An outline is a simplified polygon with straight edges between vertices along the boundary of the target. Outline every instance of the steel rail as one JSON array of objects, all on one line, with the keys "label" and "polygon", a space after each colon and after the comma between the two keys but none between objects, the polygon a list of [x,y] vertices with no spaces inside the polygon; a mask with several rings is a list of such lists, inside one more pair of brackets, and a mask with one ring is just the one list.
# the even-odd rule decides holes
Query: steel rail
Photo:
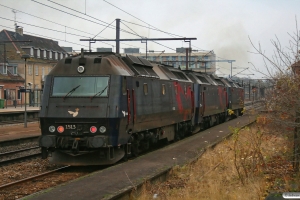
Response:
[{"label": "steel rail", "polygon": [[53,170],[40,174],[30,177],[23,179],[13,182],[5,184],[0,186],[0,190],[1,190],[8,187],[22,183],[27,181],[32,180],[36,178],[37,178],[47,175],[51,174],[55,172],[57,172],[63,169],[71,167],[69,166],[63,166],[65,167],[58,168],[54,170]]},{"label": "steel rail", "polygon": [[31,150],[41,148],[38,146],[33,146],[35,147],[23,148],[25,149],[20,149],[13,151],[6,152],[2,153],[0,153],[0,157],[3,156],[7,156],[13,154],[15,154]]},{"label": "steel rail", "polygon": [[35,158],[41,155],[41,153],[37,153],[29,155],[16,158],[6,160],[2,161],[0,161],[0,166],[8,165],[8,164],[24,161],[30,159]]}]

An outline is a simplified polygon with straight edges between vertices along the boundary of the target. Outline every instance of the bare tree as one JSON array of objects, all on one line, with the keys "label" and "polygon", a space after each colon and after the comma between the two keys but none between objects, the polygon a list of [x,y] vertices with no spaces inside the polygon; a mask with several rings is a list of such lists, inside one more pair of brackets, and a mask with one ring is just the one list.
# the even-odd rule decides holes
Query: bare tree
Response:
[{"label": "bare tree", "polygon": [[272,82],[272,85],[265,98],[265,106],[266,110],[270,111],[268,116],[274,124],[280,125],[281,128],[286,131],[294,131],[294,145],[293,158],[294,166],[297,171],[299,170],[300,152],[300,118],[299,120],[300,112],[300,41],[300,34],[298,27],[297,19],[295,19],[296,25],[296,30],[293,34],[287,33],[290,36],[289,45],[285,47],[282,46],[280,41],[277,36],[275,36],[276,40],[270,40],[274,48],[273,56],[266,55],[259,43],[256,47],[253,43],[249,37],[249,39],[255,51],[252,53],[259,54],[263,59],[264,67],[263,71],[254,66],[256,71],[262,74]]}]

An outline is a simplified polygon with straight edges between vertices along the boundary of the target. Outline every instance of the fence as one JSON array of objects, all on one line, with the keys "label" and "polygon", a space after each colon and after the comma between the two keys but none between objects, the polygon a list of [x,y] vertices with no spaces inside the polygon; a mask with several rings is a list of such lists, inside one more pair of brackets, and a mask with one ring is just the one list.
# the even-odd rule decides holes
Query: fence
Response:
[{"label": "fence", "polygon": [[[27,91],[26,104],[27,106],[38,107],[39,107],[41,103],[42,95],[43,91],[41,89],[37,89],[31,90],[33,89],[28,89]],[[11,95],[6,95],[6,98],[2,101],[4,105],[4,108],[11,107],[21,107],[25,106],[25,89],[22,93],[21,91],[20,97],[19,99],[13,98],[11,98]]]}]

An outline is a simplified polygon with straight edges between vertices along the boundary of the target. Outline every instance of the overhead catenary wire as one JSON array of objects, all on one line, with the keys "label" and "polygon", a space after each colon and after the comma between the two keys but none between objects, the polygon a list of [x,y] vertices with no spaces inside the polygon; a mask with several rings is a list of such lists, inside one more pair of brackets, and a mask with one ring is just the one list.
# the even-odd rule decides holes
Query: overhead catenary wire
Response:
[{"label": "overhead catenary wire", "polygon": [[[48,0],[48,1],[64,7],[65,8],[72,10],[75,12],[77,12],[93,18],[94,19],[98,20],[104,23],[106,25],[98,23],[92,20],[87,19],[83,17],[78,16],[53,7],[39,2],[34,0],[32,0],[32,1],[43,5],[48,7],[52,9],[59,10],[57,11],[63,12],[70,15],[81,18],[81,19],[86,20],[91,22],[96,23],[100,25],[105,26],[110,28],[115,27],[108,23],[100,20],[92,16],[88,15],[85,13],[80,12],[74,9],[72,9],[57,3],[50,0]],[[140,20],[144,23],[145,23],[150,26],[155,28],[150,28],[153,30],[159,31],[167,34],[171,34],[173,36],[178,35],[171,33],[169,33],[165,31],[163,31],[157,28],[142,20]],[[121,31],[134,35],[139,35],[137,34],[131,33],[122,29]],[[169,47],[165,45],[162,45],[158,43],[158,44],[174,51],[174,49]],[[134,45],[125,44],[125,45],[132,46]],[[130,23],[130,22],[124,20],[125,22]],[[201,49],[202,48],[196,47],[199,49]],[[150,27],[146,27],[144,28],[148,28]],[[109,44],[105,43],[108,45],[111,45]],[[193,46],[194,48],[194,45],[190,45]],[[131,15],[132,16],[134,17],[135,16]],[[137,24],[136,24],[134,25],[139,25]],[[78,28],[77,31],[79,31]],[[76,34],[75,34],[73,35],[78,35]],[[85,36],[84,36],[82,37],[87,37]],[[124,22],[123,24],[125,25]],[[125,10],[124,12],[126,12]],[[137,19],[139,19],[138,17]],[[65,33],[64,31],[63,33]],[[71,32],[70,34],[72,34]],[[203,51],[205,51],[204,49]]]},{"label": "overhead catenary wire", "polygon": [[[79,18],[82,19],[104,26],[103,24],[100,24],[91,20],[89,20],[85,18],[75,15],[70,13],[48,5],[42,3],[35,0],[30,0],[37,3],[38,3],[42,5],[58,11],[74,16]],[[63,8],[69,9],[73,11],[87,16],[102,22],[108,24],[108,23],[98,19],[92,16],[88,15],[86,15],[86,14],[76,10],[63,5],[52,1],[50,0],[48,0],[48,1],[60,6],[65,7]],[[139,36],[137,35],[139,34],[129,32],[122,29],[120,29],[120,31],[130,34]],[[171,48],[156,42],[153,43],[155,43],[170,49],[174,51],[175,50]],[[107,26],[110,28],[115,28],[115,26],[109,25],[111,26]],[[149,24],[149,26],[155,27]],[[156,28],[158,31],[159,29]],[[145,23],[144,20],[143,22]],[[174,35],[173,33],[172,35]]]},{"label": "overhead catenary wire", "polygon": [[[128,28],[135,33],[140,37],[143,39],[147,40],[147,38],[139,35],[129,27],[121,21],[121,23],[127,27]],[[157,44],[172,50],[175,50],[173,49],[172,48],[161,44],[155,41],[150,41],[156,43]]]},{"label": "overhead catenary wire", "polygon": [[[161,31],[161,30],[146,22],[137,17],[136,17],[133,15],[125,11],[111,3],[106,1],[107,0],[102,0],[105,2],[118,9],[133,17],[138,20],[141,21],[146,24],[154,28],[156,29],[154,30],[160,31]],[[173,37],[175,36],[179,37],[183,37],[175,34],[164,32],[170,35],[173,35]]]},{"label": "overhead catenary wire", "polygon": [[[162,32],[169,35],[173,37],[175,36],[179,37],[183,37],[184,36],[179,36],[181,35],[171,33],[164,31],[161,30],[148,23],[137,17],[129,13],[115,5],[105,0],[103,0],[103,1],[120,10],[125,13],[142,22],[148,25],[149,26],[154,27],[150,29],[152,29],[153,30]],[[138,24],[131,22],[125,21],[127,20],[121,20],[138,26],[139,26],[147,28],[150,28],[148,27]],[[202,49],[200,48],[196,47],[199,49]],[[193,54],[192,51],[191,54]],[[124,22],[123,24],[125,25]],[[193,46],[192,44],[191,46]],[[174,50],[173,48],[172,50]],[[181,54],[180,52],[179,54]]]},{"label": "overhead catenary wire", "polygon": [[[15,9],[18,12],[23,13],[32,17],[40,19],[57,25],[62,26],[66,29],[66,28],[70,29],[87,34],[91,35],[95,35],[94,34],[84,31],[68,26],[55,22],[54,22],[50,20],[44,19],[44,18],[33,15],[20,10]],[[13,9],[13,8],[0,4],[0,6],[10,9]],[[136,46],[124,43],[121,44],[133,47],[138,47]],[[18,21],[18,23],[25,24],[31,26],[31,25],[31,24],[28,24]],[[105,42],[101,42],[110,46],[114,46],[110,44]],[[101,38],[107,39],[108,38],[97,36]],[[43,28],[47,29],[45,27],[41,27],[39,28]],[[79,36],[82,37],[88,37],[86,36]],[[8,20],[12,21],[13,20],[7,19]],[[68,34],[72,34],[73,33],[67,33]],[[62,33],[66,33],[66,31],[64,32]],[[33,27],[34,26],[36,25],[32,25]],[[76,36],[76,34],[73,34],[74,35]]]},{"label": "overhead catenary wire", "polygon": [[[50,8],[64,13],[78,18],[88,21],[92,23],[94,23],[102,26],[106,26],[105,24],[101,24],[101,23],[90,20],[79,16],[65,11],[61,10],[57,8],[55,8],[51,6],[44,4],[35,0],[30,0],[32,1],[42,5]],[[121,31],[129,34],[136,35],[133,33],[129,32],[122,29],[119,30]],[[110,25],[112,26],[108,28],[115,29],[115,26]],[[102,20],[97,19],[96,20],[103,22],[101,21]],[[104,23],[108,24],[109,23],[105,22]]]},{"label": "overhead catenary wire", "polygon": [[[26,31],[28,33],[35,36],[39,36],[44,38],[51,39],[58,41],[60,41],[68,43],[82,46],[86,47],[90,47],[89,46],[76,43],[72,42],[59,39],[50,37],[48,36],[38,34]],[[13,30],[13,29],[7,26],[1,25],[0,23],[0,26],[7,28],[11,30]]]},{"label": "overhead catenary wire", "polygon": [[91,39],[93,39],[99,35],[101,33],[110,25],[114,22],[115,22],[115,20],[112,22],[102,30]]},{"label": "overhead catenary wire", "polygon": [[[98,19],[92,16],[88,15],[86,15],[86,14],[76,10],[63,5],[52,1],[50,0],[48,0],[48,1],[60,6],[65,7],[63,8],[69,9],[73,11],[87,16],[107,24],[109,25],[107,27],[114,28],[116,27],[109,24],[108,23]],[[49,7],[53,9],[58,10],[65,13],[70,14],[67,12],[63,11],[59,9],[57,9],[51,6],[49,6],[45,4],[38,2],[34,0],[31,0],[37,3],[39,3],[45,6]],[[131,32],[125,31],[124,29],[120,29],[120,31],[128,33],[134,35],[141,37],[140,35],[135,32],[131,29],[129,30],[133,31],[133,33]],[[161,44],[157,42],[152,41],[155,43],[159,45],[163,46],[172,50],[175,50],[171,48]],[[86,18],[82,18],[81,17],[79,18],[84,19]],[[75,15],[71,14],[74,16],[77,16]],[[125,25],[124,22],[123,25]]]}]

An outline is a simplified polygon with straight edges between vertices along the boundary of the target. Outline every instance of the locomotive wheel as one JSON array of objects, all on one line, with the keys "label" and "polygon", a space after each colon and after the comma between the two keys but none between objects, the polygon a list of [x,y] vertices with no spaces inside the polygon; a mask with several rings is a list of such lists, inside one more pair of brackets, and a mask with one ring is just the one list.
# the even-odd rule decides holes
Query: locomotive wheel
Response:
[{"label": "locomotive wheel", "polygon": [[133,157],[137,157],[139,154],[139,142],[135,141],[133,142],[132,143],[132,147],[131,152]]},{"label": "locomotive wheel", "polygon": [[48,156],[48,152],[46,148],[44,147],[42,147],[41,151],[42,155],[42,159],[46,159]]}]

